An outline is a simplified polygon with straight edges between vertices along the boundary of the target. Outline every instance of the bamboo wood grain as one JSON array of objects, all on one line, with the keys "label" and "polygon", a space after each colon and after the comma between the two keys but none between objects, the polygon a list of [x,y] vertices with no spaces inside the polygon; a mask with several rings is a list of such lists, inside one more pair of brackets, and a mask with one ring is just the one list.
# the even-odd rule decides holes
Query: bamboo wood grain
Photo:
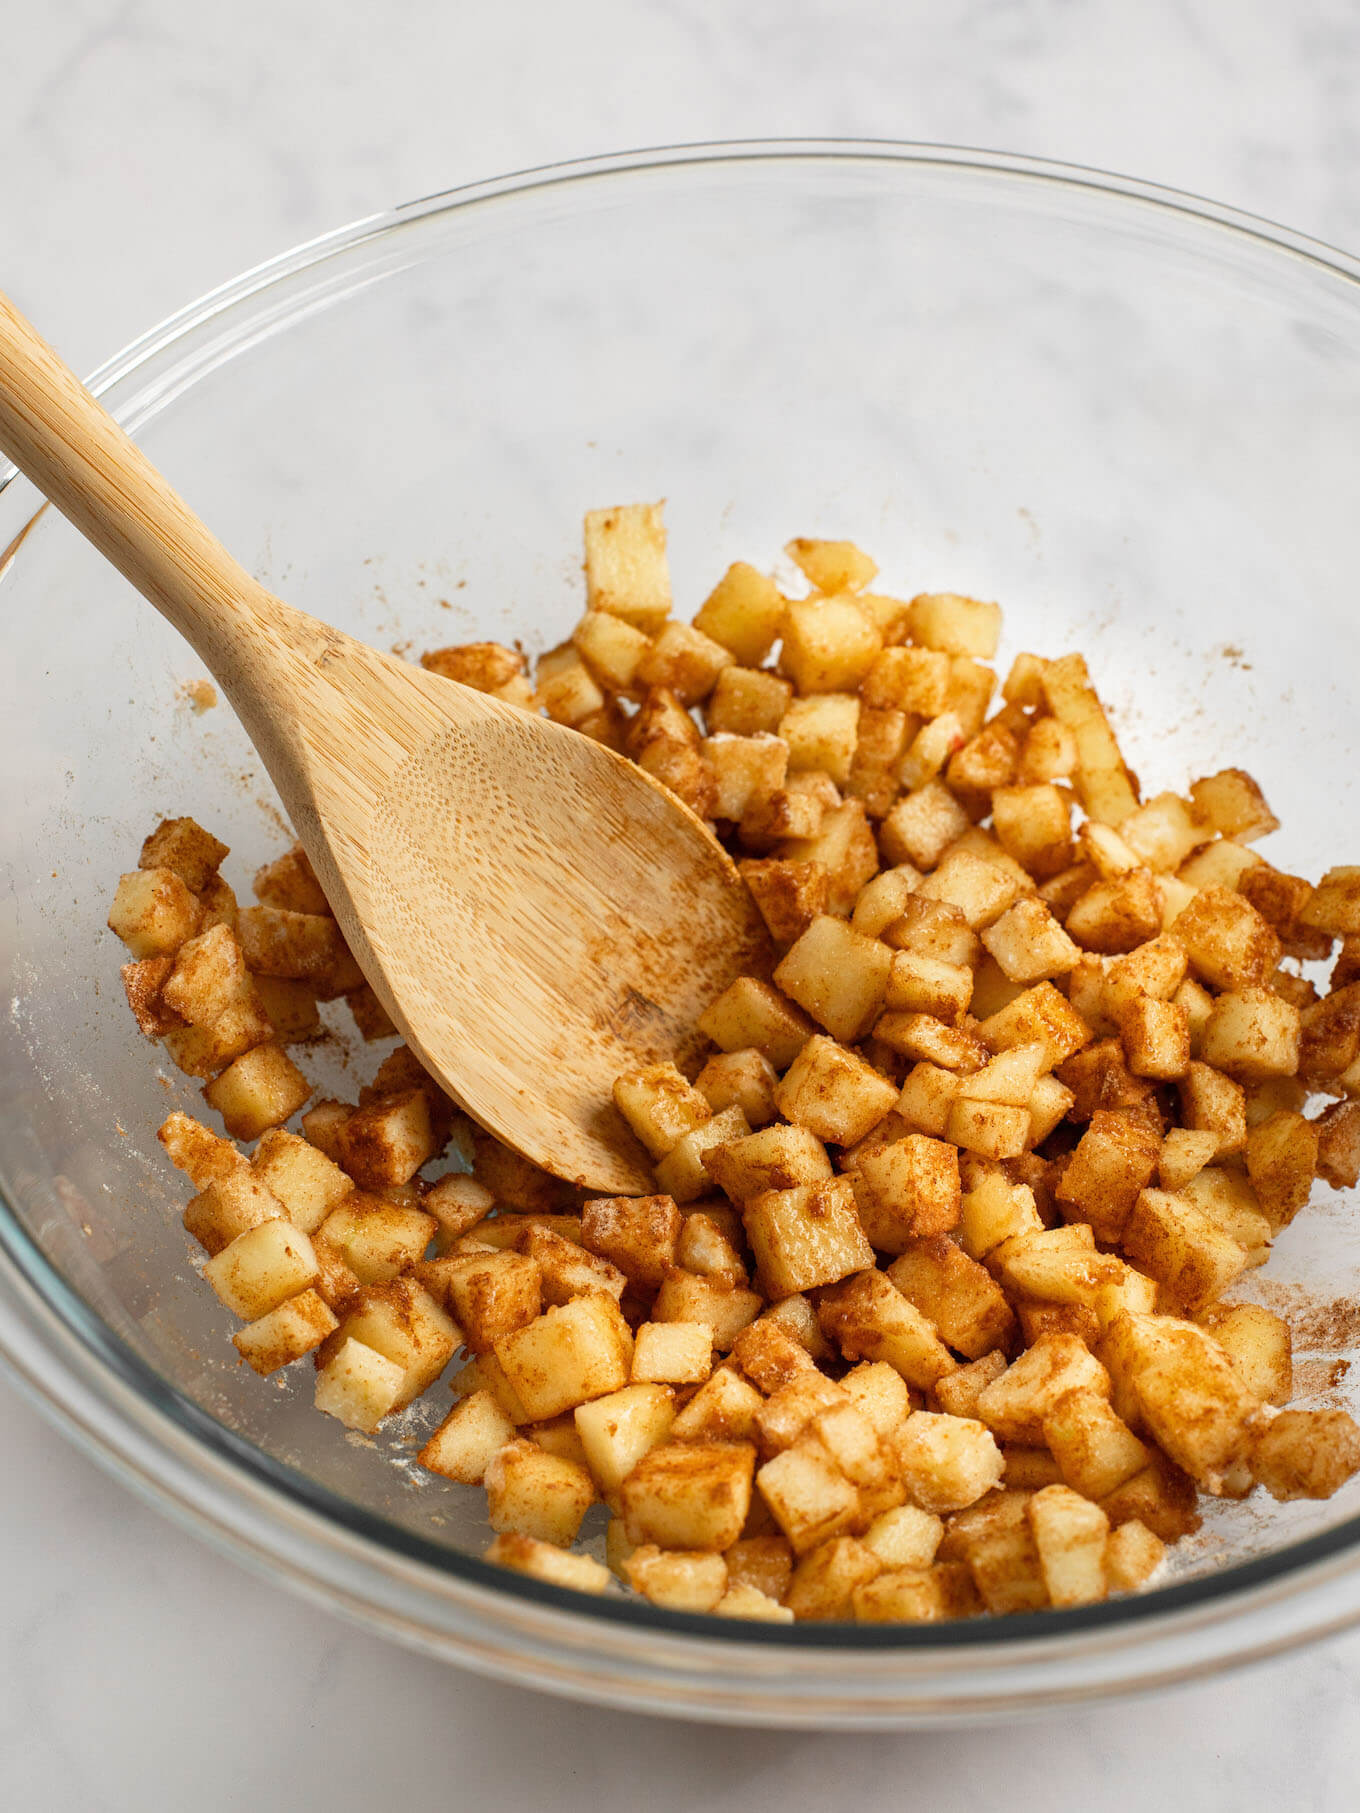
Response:
[{"label": "bamboo wood grain", "polygon": [[648,776],[585,736],[370,648],[275,598],[235,561],[3,294],[0,298],[0,448],[193,645],[218,681],[260,754],[364,973],[422,1062],[481,1125],[551,1172],[599,1191],[645,1193],[653,1187],[647,1159],[611,1104],[612,1079],[631,1064],[695,1056],[694,1018],[739,973],[768,961],[766,934],[732,863],[702,823]]}]

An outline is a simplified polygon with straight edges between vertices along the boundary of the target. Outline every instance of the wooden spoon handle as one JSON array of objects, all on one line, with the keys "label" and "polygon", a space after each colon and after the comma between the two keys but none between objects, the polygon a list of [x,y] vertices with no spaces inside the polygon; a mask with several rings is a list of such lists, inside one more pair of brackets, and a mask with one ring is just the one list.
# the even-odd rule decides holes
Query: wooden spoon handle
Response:
[{"label": "wooden spoon handle", "polygon": [[237,563],[4,294],[0,292],[0,449],[199,651],[217,672],[234,633],[267,619],[276,636],[287,612]]}]

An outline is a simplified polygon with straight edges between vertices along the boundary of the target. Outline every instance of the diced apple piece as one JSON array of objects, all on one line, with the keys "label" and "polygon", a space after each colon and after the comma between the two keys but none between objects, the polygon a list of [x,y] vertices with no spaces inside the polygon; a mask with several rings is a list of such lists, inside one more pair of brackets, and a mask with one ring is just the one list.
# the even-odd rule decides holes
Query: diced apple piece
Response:
[{"label": "diced apple piece", "polygon": [[794,1613],[776,1599],[745,1583],[733,1587],[730,1583],[728,1589],[712,1609],[714,1616],[780,1623],[794,1622]]},{"label": "diced apple piece", "polygon": [[747,1233],[766,1290],[776,1298],[835,1282],[873,1264],[873,1251],[859,1222],[851,1181],[843,1177],[781,1190],[768,1191],[749,1199],[742,1211]]},{"label": "diced apple piece", "polygon": [[315,1406],[349,1427],[371,1435],[382,1420],[395,1406],[405,1380],[402,1367],[357,1340],[347,1338],[316,1375]]},{"label": "diced apple piece", "polygon": [[807,1042],[775,1091],[775,1106],[789,1121],[806,1128],[824,1141],[848,1146],[860,1140],[896,1105],[899,1089],[870,1065],[829,1038],[817,1034]]},{"label": "diced apple piece", "polygon": [[356,1192],[330,1212],[321,1225],[320,1234],[338,1250],[363,1284],[389,1281],[421,1258],[437,1226],[434,1217],[413,1208],[387,1202],[382,1198]]},{"label": "diced apple piece", "polygon": [[1347,1101],[1337,1103],[1322,1113],[1314,1123],[1317,1130],[1317,1175],[1334,1188],[1350,1188],[1360,1181],[1360,1102]]},{"label": "diced apple piece", "polygon": [[755,669],[764,660],[778,634],[785,606],[774,581],[744,562],[733,563],[694,617],[695,628],[727,649],[739,664]]},{"label": "diced apple piece", "polygon": [[183,1227],[214,1257],[248,1231],[275,1220],[286,1221],[283,1205],[249,1169],[243,1166],[237,1170],[220,1175],[209,1182],[186,1206],[183,1216]]},{"label": "diced apple piece", "polygon": [[581,1592],[602,1593],[610,1581],[609,1569],[594,1559],[518,1533],[507,1532],[498,1535],[485,1551],[485,1560],[554,1585]]},{"label": "diced apple piece", "polygon": [[739,1333],[761,1313],[765,1301],[757,1292],[721,1279],[692,1273],[675,1266],[669,1270],[652,1304],[651,1315],[653,1321],[701,1322],[711,1328],[714,1347],[720,1352],[728,1351]]},{"label": "diced apple piece", "polygon": [[1122,1232],[1124,1251],[1143,1270],[1160,1281],[1178,1302],[1191,1311],[1218,1298],[1246,1267],[1246,1254],[1236,1241],[1213,1226],[1205,1215],[1184,1197],[1148,1188],[1141,1192]]},{"label": "diced apple piece", "polygon": [[627,505],[585,513],[585,569],[589,608],[616,614],[650,635],[662,626],[670,611],[671,595],[661,503]]},{"label": "diced apple piece", "polygon": [[853,1175],[855,1197],[862,1225],[871,1245],[881,1251],[900,1254],[911,1241],[948,1232],[960,1219],[961,1193],[957,1152],[945,1141],[913,1133],[863,1154]]},{"label": "diced apple piece", "polygon": [[486,1491],[488,1522],[496,1532],[524,1535],[562,1547],[569,1547],[596,1495],[590,1473],[580,1464],[545,1451],[526,1439],[514,1439],[496,1452],[486,1465],[483,1482]]},{"label": "diced apple piece", "polygon": [[1004,850],[1033,877],[1046,881],[1061,873],[1071,861],[1072,847],[1069,794],[1049,783],[998,786],[991,798],[996,835]]},{"label": "diced apple piece", "polygon": [[621,1197],[588,1200],[582,1208],[582,1243],[586,1249],[618,1267],[633,1284],[648,1292],[658,1289],[669,1266],[676,1264],[676,1250],[684,1219],[673,1199],[668,1194],[637,1198]]},{"label": "diced apple piece", "polygon": [[[794,692],[790,682],[770,672],[746,667],[728,666],[719,673],[715,686],[704,707],[706,721],[711,734],[755,735],[762,732],[775,733],[789,706]],[[705,625],[705,632],[726,645],[728,639]],[[779,598],[779,614],[783,615],[783,601]]]},{"label": "diced apple piece", "polygon": [[186,1174],[197,1190],[202,1190],[214,1181],[244,1169],[248,1162],[232,1143],[181,1112],[175,1110],[158,1129],[157,1137],[175,1167]]},{"label": "diced apple piece", "polygon": [[1067,1485],[1089,1499],[1103,1499],[1150,1463],[1150,1452],[1117,1415],[1105,1395],[1097,1390],[1077,1389],[1060,1398],[1043,1419],[1043,1437]]},{"label": "diced apple piece", "polygon": [[980,1394],[976,1414],[1000,1440],[1038,1446],[1043,1440],[1043,1424],[1046,1416],[1068,1392],[1085,1387],[1108,1395],[1110,1378],[1105,1369],[1076,1336],[1059,1334],[1041,1338]]},{"label": "diced apple piece", "polygon": [[336,1317],[315,1290],[307,1289],[287,1299],[237,1332],[232,1338],[239,1353],[257,1373],[267,1376],[318,1348],[338,1325]]},{"label": "diced apple piece", "polygon": [[289,1298],[309,1288],[317,1278],[318,1266],[309,1238],[289,1221],[268,1220],[238,1236],[208,1261],[203,1273],[224,1305],[247,1321],[266,1315]]},{"label": "diced apple piece", "polygon": [[1186,949],[1192,967],[1205,982],[1224,991],[1264,985],[1280,960],[1281,947],[1278,935],[1249,902],[1227,886],[1203,887],[1175,921],[1175,936]]},{"label": "diced apple piece", "polygon": [[992,1102],[978,1102],[961,1095],[951,1104],[946,1129],[947,1138],[962,1149],[995,1160],[1015,1158],[1025,1151],[1030,1142],[1031,1123],[1028,1109]]},{"label": "diced apple piece", "polygon": [[372,1190],[405,1183],[438,1151],[438,1142],[431,1120],[428,1096],[423,1089],[414,1088],[398,1094],[380,1097],[357,1108],[337,1131],[338,1162],[362,1188]]},{"label": "diced apple piece", "polygon": [[631,1372],[632,1382],[652,1382],[678,1384],[698,1384],[706,1380],[712,1370],[713,1358],[712,1330],[704,1324],[675,1322],[649,1323],[641,1324],[635,1335]]},{"label": "diced apple piece", "polygon": [[1105,1543],[1104,1566],[1108,1588],[1111,1593],[1123,1593],[1137,1590],[1151,1579],[1165,1559],[1165,1543],[1137,1518],[1131,1518],[1111,1531]]},{"label": "diced apple piece", "polygon": [[1161,928],[1163,897],[1160,883],[1151,870],[1139,867],[1110,880],[1095,881],[1070,908],[1065,921],[1068,934],[1085,949],[1108,954],[1128,952],[1156,936]]},{"label": "diced apple piece", "polygon": [[728,1144],[747,1135],[751,1129],[740,1107],[732,1106],[713,1114],[709,1119],[682,1136],[665,1156],[655,1166],[656,1181],[676,1204],[693,1202],[711,1191],[711,1180],[703,1161],[704,1154],[711,1149]]},{"label": "diced apple piece", "polygon": [[708,1102],[715,1116],[732,1107],[740,1108],[749,1129],[761,1128],[777,1118],[774,1095],[779,1075],[765,1055],[752,1047],[742,1050],[719,1053],[708,1060],[696,1079],[695,1086]]},{"label": "diced apple piece", "polygon": [[636,668],[636,681],[644,689],[668,689],[684,707],[699,704],[711,692],[719,673],[733,661],[728,650],[693,626],[672,621],[663,624],[641,656]]},{"label": "diced apple piece", "polygon": [[1269,1077],[1294,1075],[1299,1065],[1300,1011],[1269,988],[1249,985],[1218,996],[1203,1031],[1201,1045],[1203,1061],[1243,1081],[1258,1081]]},{"label": "diced apple piece", "polygon": [[921,594],[912,599],[908,618],[909,632],[914,642],[925,648],[988,660],[994,655],[1000,634],[1001,610],[999,605],[952,594]]},{"label": "diced apple piece", "polygon": [[776,1124],[705,1153],[703,1162],[713,1179],[739,1207],[758,1195],[774,1190],[786,1190],[831,1179],[833,1174],[831,1162],[821,1141],[808,1129]]},{"label": "diced apple piece", "polygon": [[1218,1138],[1216,1157],[1229,1157],[1243,1149],[1247,1135],[1245,1097],[1240,1084],[1203,1062],[1194,1061],[1178,1086],[1182,1124],[1193,1130],[1214,1132]]},{"label": "diced apple piece", "polygon": [[788,748],[790,774],[813,771],[825,773],[840,787],[850,778],[858,735],[861,701],[853,694],[831,691],[795,698],[780,721],[777,732]]},{"label": "diced apple piece", "polygon": [[1124,1111],[1096,1110],[1055,1192],[1068,1219],[1087,1221],[1104,1241],[1119,1241],[1138,1196],[1153,1176],[1161,1151],[1161,1136],[1142,1119]]},{"label": "diced apple piece", "polygon": [[270,1128],[282,1124],[303,1106],[312,1090],[301,1071],[276,1044],[259,1044],[236,1059],[202,1090],[206,1102],[221,1114],[228,1131],[234,1138],[251,1141]]},{"label": "diced apple piece", "polygon": [[725,1366],[717,1369],[675,1417],[673,1432],[677,1441],[755,1441],[757,1432],[756,1418],[763,1401],[760,1393],[736,1372]]},{"label": "diced apple piece", "polygon": [[1012,1184],[999,1171],[982,1176],[963,1193],[959,1237],[963,1250],[971,1258],[980,1262],[1005,1240],[1015,1235],[1040,1231],[1044,1225],[1038,1213],[1033,1191],[1026,1185]]},{"label": "diced apple piece", "polygon": [[1240,769],[1228,769],[1192,783],[1191,794],[1198,817],[1222,837],[1248,842],[1278,828],[1279,822],[1268,806],[1258,785],[1249,774]]},{"label": "diced apple piece", "polygon": [[760,1051],[779,1071],[791,1064],[814,1029],[810,1021],[773,987],[750,977],[740,977],[698,1018],[698,1029],[727,1052],[750,1048]]},{"label": "diced apple piece", "polygon": [[1247,1172],[1273,1233],[1288,1225],[1307,1202],[1319,1166],[1320,1142],[1318,1127],[1296,1111],[1282,1110],[1251,1127],[1246,1142]]},{"label": "diced apple piece", "polygon": [[805,1441],[787,1447],[763,1464],[755,1478],[761,1496],[796,1555],[802,1555],[846,1530],[859,1514],[861,1495],[818,1441]]},{"label": "diced apple piece", "polygon": [[786,1593],[786,1602],[796,1619],[802,1621],[846,1620],[852,1616],[852,1603],[856,1590],[881,1573],[883,1564],[873,1552],[851,1536],[843,1535],[828,1539],[803,1555],[795,1568]]},{"label": "diced apple piece", "polygon": [[676,1413],[672,1393],[660,1383],[634,1383],[575,1407],[574,1418],[588,1466],[602,1495],[612,1503],[619,1488],[645,1454],[670,1438]]},{"label": "diced apple piece", "polygon": [[641,1457],[619,1487],[624,1522],[630,1540],[640,1544],[654,1542],[664,1547],[720,1553],[738,1540],[750,1508],[756,1450],[747,1444],[709,1442],[689,1445],[672,1441],[651,1448]]},{"label": "diced apple piece", "polygon": [[1288,1321],[1260,1305],[1243,1303],[1239,1304],[1212,1304],[1198,1314],[1197,1321],[1206,1328],[1230,1359],[1250,1391],[1264,1402],[1284,1408],[1293,1394],[1292,1341]]},{"label": "diced apple piece", "polygon": [[1253,1432],[1260,1420],[1260,1403],[1210,1334],[1192,1324],[1168,1316],[1127,1316],[1113,1324],[1105,1340],[1115,1337],[1112,1360],[1122,1335],[1125,1357],[1118,1362],[1127,1371],[1144,1423],[1164,1453],[1205,1491],[1219,1492],[1235,1467],[1246,1461]]},{"label": "diced apple piece", "polygon": [[795,601],[787,607],[782,624],[781,670],[792,678],[800,695],[850,693],[868,673],[882,647],[881,632],[850,595],[841,594]]},{"label": "diced apple piece", "polygon": [[1212,1161],[1218,1150],[1218,1135],[1210,1129],[1172,1128],[1166,1134],[1159,1154],[1157,1172],[1159,1187],[1174,1192],[1182,1188]]},{"label": "diced apple piece", "polygon": [[1106,1597],[1104,1558],[1110,1520],[1100,1508],[1065,1485],[1051,1485],[1034,1494],[1026,1506],[1026,1513],[1036,1544],[1051,1604],[1058,1607],[1096,1603]]},{"label": "diced apple piece", "polygon": [[869,1269],[822,1292],[817,1313],[825,1336],[837,1346],[846,1359],[882,1361],[892,1366],[910,1386],[927,1391],[955,1369],[956,1363],[925,1316],[897,1290],[883,1273]]},{"label": "diced apple piece", "polygon": [[798,939],[815,918],[827,912],[830,892],[829,876],[824,864],[817,861],[793,861],[779,858],[745,860],[739,864],[739,869],[776,943],[789,946]]},{"label": "diced apple piece", "polygon": [[629,1585],[653,1603],[672,1610],[691,1612],[714,1612],[727,1594],[728,1581],[726,1565],[721,1555],[691,1550],[664,1548],[652,1543],[644,1543],[634,1548],[623,1564],[622,1571]]},{"label": "diced apple piece", "polygon": [[596,1293],[547,1310],[534,1321],[498,1339],[493,1352],[530,1420],[545,1420],[624,1386],[628,1381],[632,1347],[631,1333],[612,1297]]},{"label": "diced apple piece", "polygon": [[614,1102],[653,1158],[663,1158],[681,1137],[710,1118],[711,1111],[706,1101],[672,1064],[660,1064],[620,1076],[614,1084]]},{"label": "diced apple piece", "polygon": [[779,963],[774,976],[778,986],[841,1042],[852,1042],[869,1028],[881,1005],[893,956],[883,943],[861,936],[839,919],[824,915],[815,921]]},{"label": "diced apple piece", "polygon": [[942,782],[930,780],[896,804],[882,821],[880,836],[884,857],[891,864],[910,863],[922,870],[933,869],[949,846],[969,828],[970,821],[966,812]]},{"label": "diced apple piece", "polygon": [[1360,1428],[1347,1412],[1338,1409],[1309,1411],[1284,1410],[1256,1431],[1249,1457],[1252,1475],[1277,1501],[1329,1498],[1360,1469]]},{"label": "diced apple piece", "polygon": [[137,870],[121,876],[107,923],[137,960],[172,955],[199,930],[202,909],[183,879],[170,867]]},{"label": "diced apple piece", "polygon": [[896,1112],[906,1122],[929,1136],[942,1139],[947,1127],[950,1108],[958,1092],[960,1078],[950,1070],[929,1062],[917,1062],[903,1085]]},{"label": "diced apple piece", "polygon": [[1076,777],[1079,794],[1090,819],[1115,826],[1124,821],[1139,803],[1116,740],[1091,682],[1084,657],[1075,653],[1046,663],[1041,682],[1051,714],[1071,730],[1076,740],[1078,756]]},{"label": "diced apple piece", "polygon": [[1055,1068],[1091,1041],[1091,1032],[1086,1023],[1050,982],[1044,981],[1027,990],[1006,1007],[983,1021],[977,1031],[992,1051],[1001,1051],[1020,1044],[1038,1042],[1045,1046],[1048,1068]]},{"label": "diced apple piece", "polygon": [[942,1515],[966,1508],[1000,1483],[1005,1462],[992,1434],[980,1421],[948,1415],[916,1411],[894,1434],[893,1445],[910,1500],[927,1512]]},{"label": "diced apple piece", "polygon": [[418,1456],[421,1465],[454,1481],[470,1485],[481,1485],[492,1458],[516,1437],[515,1425],[505,1414],[492,1392],[482,1389],[462,1398],[427,1441]]}]

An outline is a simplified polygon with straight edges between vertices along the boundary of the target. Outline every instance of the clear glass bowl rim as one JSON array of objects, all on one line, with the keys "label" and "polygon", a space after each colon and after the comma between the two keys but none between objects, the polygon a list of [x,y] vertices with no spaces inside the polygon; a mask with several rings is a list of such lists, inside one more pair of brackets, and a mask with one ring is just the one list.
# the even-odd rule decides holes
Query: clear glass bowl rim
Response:
[{"label": "clear glass bowl rim", "polygon": [[[397,1527],[283,1467],[174,1390],[91,1312],[47,1259],[0,1189],[0,1363],[44,1413],[85,1451],[153,1503],[239,1559],[305,1596],[410,1645],[503,1678],[609,1704],[735,1722],[871,1728],[974,1720],[1164,1684],[1273,1653],[1360,1620],[1360,1516],[1268,1555],[1189,1582],[1087,1608],[933,1626],[763,1625],[666,1612],[641,1602],[586,1598],[488,1565]],[[1271,221],[1164,186],[1055,161],[964,147],[856,138],[690,143],[553,164],[431,194],[308,241],[247,271],[165,319],[97,368],[88,385],[130,429],[161,410],[183,386],[127,398],[144,368],[198,331],[292,277],[422,221],[557,186],[585,185],[688,165],[861,162],[979,173],[1041,188],[1067,188],[1222,229],[1360,286],[1360,259]],[[38,513],[25,506],[0,557],[3,581]],[[0,526],[17,473],[0,462]],[[228,337],[220,357],[233,358],[241,342]]]}]

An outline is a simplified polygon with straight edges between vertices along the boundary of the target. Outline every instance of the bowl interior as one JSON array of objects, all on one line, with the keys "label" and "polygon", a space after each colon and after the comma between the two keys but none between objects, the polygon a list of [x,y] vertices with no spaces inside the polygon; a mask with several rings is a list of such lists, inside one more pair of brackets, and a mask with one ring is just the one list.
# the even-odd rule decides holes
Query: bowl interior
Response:
[{"label": "bowl interior", "polygon": [[[1265,854],[1307,874],[1354,859],[1356,617],[1350,595],[1360,549],[1360,300],[1339,266],[1154,199],[962,160],[841,154],[688,158],[426,203],[301,255],[204,310],[118,380],[109,397],[161,467],[247,566],[289,600],[379,645],[414,651],[475,636],[550,647],[581,611],[580,516],[590,506],[666,496],[676,610],[689,616],[733,558],[774,565],[791,534],[851,536],[876,556],[884,591],[953,590],[1001,600],[1007,615],[1002,667],[1017,650],[1084,651],[1147,793],[1235,764],[1256,774],[1284,824]],[[185,690],[203,671],[188,647],[50,511],[4,571],[0,725],[12,787],[0,834],[7,878],[0,932],[9,1018],[1,1056],[0,1174],[12,1213],[92,1313],[180,1393],[279,1463],[458,1555],[479,1552],[488,1537],[480,1494],[422,1474],[412,1456],[448,1398],[440,1388],[370,1442],[315,1414],[306,1365],[262,1382],[235,1363],[230,1317],[199,1279],[178,1217],[186,1192],[161,1158],[153,1131],[172,1106],[198,1107],[196,1089],[135,1034],[117,978],[123,951],[103,925],[113,887],[158,815],[189,812],[233,845],[225,872],[239,891],[286,840],[265,775],[226,707],[196,713]],[[1242,1292],[1295,1313],[1301,1403],[1353,1403],[1360,1251],[1352,1198],[1324,1190]],[[1356,1485],[1322,1506],[1220,1505],[1175,1559],[1177,1578],[1209,1573],[1339,1525],[1360,1510]],[[332,1039],[305,1060],[325,1091],[351,1094],[376,1059],[349,1040],[341,1009]],[[0,548],[32,515],[34,493],[19,479],[0,491]]]}]

